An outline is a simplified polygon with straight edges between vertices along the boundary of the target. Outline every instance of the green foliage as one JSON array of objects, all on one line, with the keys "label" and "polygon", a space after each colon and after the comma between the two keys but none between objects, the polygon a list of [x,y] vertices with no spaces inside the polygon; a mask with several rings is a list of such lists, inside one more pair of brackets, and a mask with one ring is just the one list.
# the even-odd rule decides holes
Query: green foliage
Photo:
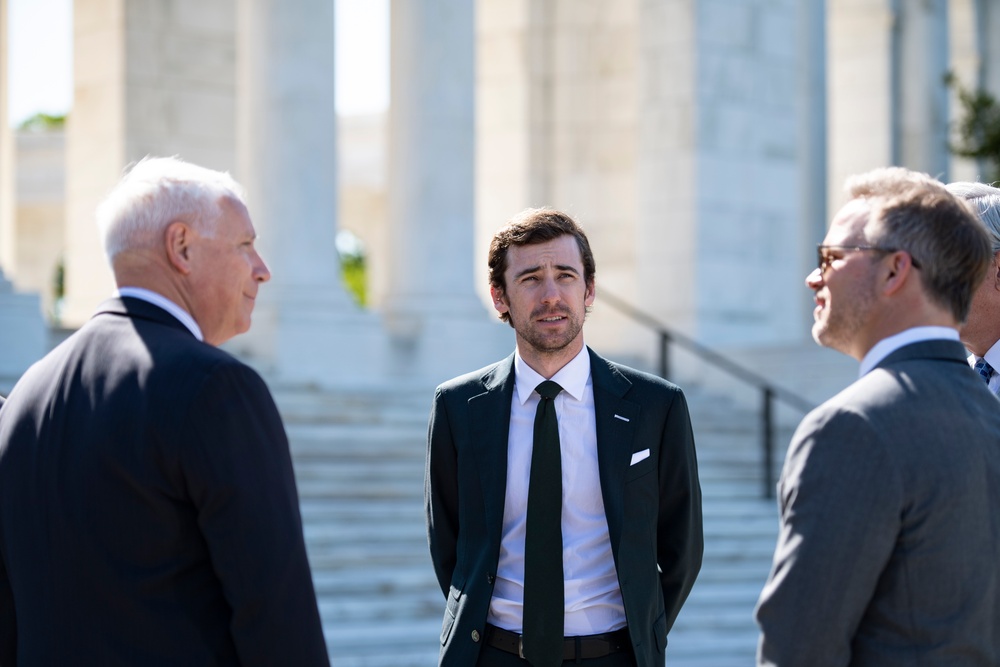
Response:
[{"label": "green foliage", "polygon": [[55,268],[53,275],[53,281],[52,285],[53,291],[53,295],[56,300],[64,298],[65,294],[65,264],[63,259],[60,259]]},{"label": "green foliage", "polygon": [[343,254],[341,258],[342,279],[349,292],[353,295],[357,303],[363,307],[367,305],[366,288],[366,273],[364,256],[360,254]]},{"label": "green foliage", "polygon": [[1000,105],[992,94],[984,90],[970,90],[964,87],[953,74],[949,73],[945,78],[945,83],[955,90],[962,109],[962,117],[957,126],[958,142],[948,146],[952,153],[959,156],[983,161],[987,166],[987,182],[991,183],[1000,180]]},{"label": "green foliage", "polygon": [[18,127],[19,130],[25,130],[29,131],[34,130],[40,131],[47,130],[62,129],[65,125],[66,115],[50,115],[43,113],[38,113],[23,121]]}]

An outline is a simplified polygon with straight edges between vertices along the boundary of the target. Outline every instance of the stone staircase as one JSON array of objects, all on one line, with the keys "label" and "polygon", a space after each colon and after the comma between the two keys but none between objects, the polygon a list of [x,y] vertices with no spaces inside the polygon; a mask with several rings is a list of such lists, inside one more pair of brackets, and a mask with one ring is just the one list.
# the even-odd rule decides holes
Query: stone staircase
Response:
[{"label": "stone staircase", "polygon": [[[274,392],[286,422],[298,481],[306,538],[333,667],[424,667],[436,665],[444,601],[434,576],[427,550],[422,503],[426,426],[432,391],[408,390],[327,393],[278,387]],[[777,531],[775,502],[761,498],[759,426],[756,416],[714,395],[690,391],[689,397],[695,429],[704,499],[706,550],[703,571],[669,638],[668,664],[675,667],[722,667],[752,665],[758,633],[751,612],[768,572]],[[789,434],[783,431],[776,440],[784,446]],[[775,458],[779,467],[783,451]]]}]

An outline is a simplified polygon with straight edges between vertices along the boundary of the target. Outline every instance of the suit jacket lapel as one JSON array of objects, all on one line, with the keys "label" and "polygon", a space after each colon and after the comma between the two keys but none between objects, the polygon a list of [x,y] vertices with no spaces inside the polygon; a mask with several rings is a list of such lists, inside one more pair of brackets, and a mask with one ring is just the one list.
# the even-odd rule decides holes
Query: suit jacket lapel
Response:
[{"label": "suit jacket lapel", "polygon": [[636,423],[640,412],[640,405],[623,398],[633,385],[606,360],[590,350],[591,370],[594,396],[598,458],[603,498],[612,548],[616,554],[620,541],[625,514],[623,486],[625,476],[631,461]]},{"label": "suit jacket lapel", "polygon": [[491,540],[499,548],[502,530],[506,488],[508,444],[511,403],[514,389],[513,354],[493,368],[491,372],[483,377],[484,392],[470,398],[468,402],[472,445],[477,461],[485,507],[485,520]]}]

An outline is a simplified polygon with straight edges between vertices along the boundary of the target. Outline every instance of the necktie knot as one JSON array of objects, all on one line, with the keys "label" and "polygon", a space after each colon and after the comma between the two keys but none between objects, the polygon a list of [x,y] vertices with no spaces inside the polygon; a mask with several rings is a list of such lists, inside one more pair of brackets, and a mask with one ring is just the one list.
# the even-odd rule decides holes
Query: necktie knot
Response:
[{"label": "necktie knot", "polygon": [[550,380],[542,381],[536,388],[536,391],[542,398],[553,399],[563,390],[559,384]]},{"label": "necktie knot", "polygon": [[983,358],[979,358],[976,362],[974,369],[984,380],[988,384],[994,371],[993,367]]}]

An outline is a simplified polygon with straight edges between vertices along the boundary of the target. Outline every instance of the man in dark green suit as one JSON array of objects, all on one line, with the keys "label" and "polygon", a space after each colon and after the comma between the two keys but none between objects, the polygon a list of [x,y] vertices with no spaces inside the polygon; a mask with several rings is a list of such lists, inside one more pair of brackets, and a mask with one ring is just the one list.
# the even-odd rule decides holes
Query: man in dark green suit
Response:
[{"label": "man in dark green suit", "polygon": [[[443,384],[436,391],[430,421],[425,493],[431,557],[446,602],[440,665],[480,666],[581,664],[595,667],[664,665],[667,635],[700,570],[703,548],[701,501],[692,431],[685,397],[679,388],[659,378],[609,362],[585,346],[582,331],[586,310],[595,300],[594,259],[584,232],[566,215],[549,209],[530,209],[517,216],[494,236],[489,257],[491,292],[496,310],[515,329],[517,349],[508,359]],[[544,433],[552,404],[557,422],[554,477],[543,478],[543,448],[555,437]],[[548,529],[539,529],[547,512],[555,517]],[[547,488],[550,501],[540,499]]]}]

